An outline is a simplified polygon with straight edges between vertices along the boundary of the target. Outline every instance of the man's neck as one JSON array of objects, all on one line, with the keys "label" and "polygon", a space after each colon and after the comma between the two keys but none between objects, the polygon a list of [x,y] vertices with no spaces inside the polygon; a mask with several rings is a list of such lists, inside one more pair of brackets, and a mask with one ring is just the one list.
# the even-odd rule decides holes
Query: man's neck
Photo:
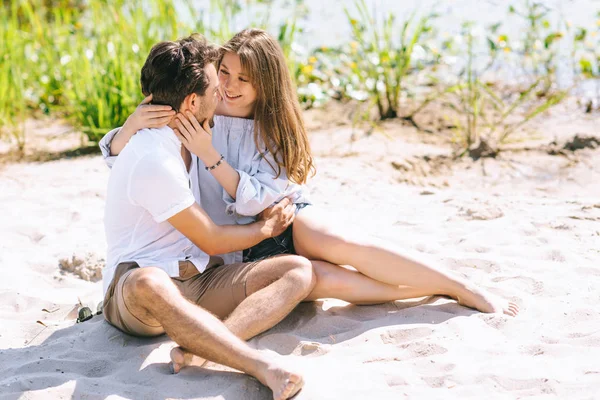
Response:
[{"label": "man's neck", "polygon": [[175,130],[177,127],[175,123],[175,119],[172,120],[172,121],[167,124],[167,127],[172,128],[170,129]]},{"label": "man's neck", "polygon": [[[190,171],[192,158],[191,154],[181,143],[181,149],[180,153],[185,165],[188,172]],[[176,125],[173,119],[167,126],[173,130],[175,130],[177,126]]]}]

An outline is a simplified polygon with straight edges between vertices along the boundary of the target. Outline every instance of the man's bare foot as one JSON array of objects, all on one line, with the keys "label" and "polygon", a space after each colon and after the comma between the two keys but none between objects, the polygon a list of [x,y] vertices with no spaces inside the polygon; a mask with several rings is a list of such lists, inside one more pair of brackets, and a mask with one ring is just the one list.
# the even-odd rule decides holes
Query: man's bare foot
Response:
[{"label": "man's bare foot", "polygon": [[206,360],[200,357],[194,355],[188,352],[181,347],[177,346],[172,349],[170,353],[171,361],[170,365],[171,373],[175,374],[179,373],[181,369],[185,367],[190,365],[201,366],[205,364]]},{"label": "man's bare foot", "polygon": [[472,308],[484,313],[501,313],[515,317],[519,312],[519,308],[516,303],[506,300],[498,296],[481,289],[468,288],[462,296],[457,296],[456,299],[460,305]]},{"label": "man's bare foot", "polygon": [[268,366],[264,372],[257,377],[263,384],[272,390],[274,400],[286,400],[296,395],[302,388],[304,384],[303,378],[300,374],[293,372],[286,368],[276,363],[273,363]]}]

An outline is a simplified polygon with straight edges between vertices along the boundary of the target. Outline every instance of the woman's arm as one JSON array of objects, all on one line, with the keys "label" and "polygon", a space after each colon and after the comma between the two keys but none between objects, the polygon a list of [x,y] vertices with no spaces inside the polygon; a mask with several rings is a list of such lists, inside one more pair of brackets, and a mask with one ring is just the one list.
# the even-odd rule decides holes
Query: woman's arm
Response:
[{"label": "woman's arm", "polygon": [[175,122],[178,128],[174,130],[186,148],[192,153],[196,155],[230,196],[235,200],[240,180],[240,176],[237,170],[230,166],[218,151],[212,146],[212,132],[210,128],[208,120],[203,121],[202,126],[192,113],[188,111],[185,115],[181,114],[177,114]]},{"label": "woman's arm", "polygon": [[144,99],[136,109],[134,113],[128,117],[122,128],[118,131],[109,144],[110,148],[110,156],[115,156],[119,154],[135,133],[141,129],[148,128],[157,128],[162,127],[168,124],[176,113],[171,106],[165,105],[151,105],[152,98],[152,94]]},{"label": "woman's arm", "polygon": [[99,145],[101,152],[105,162],[110,169],[113,165],[117,158],[117,156],[112,156],[110,147],[112,142],[113,138],[117,135],[121,128],[119,127],[110,131],[100,140]]},{"label": "woman's arm", "polygon": [[186,148],[195,155],[209,168],[215,166],[210,172],[225,190],[223,199],[227,204],[227,211],[246,216],[255,216],[269,207],[276,201],[281,200],[290,183],[284,170],[276,179],[277,174],[273,168],[275,161],[270,154],[260,154],[256,148],[252,163],[258,166],[251,176],[249,171],[235,169],[224,160],[221,161],[221,156],[212,145],[212,133],[206,120],[202,127],[191,113],[186,115],[178,114],[175,120],[177,127],[175,131]]}]

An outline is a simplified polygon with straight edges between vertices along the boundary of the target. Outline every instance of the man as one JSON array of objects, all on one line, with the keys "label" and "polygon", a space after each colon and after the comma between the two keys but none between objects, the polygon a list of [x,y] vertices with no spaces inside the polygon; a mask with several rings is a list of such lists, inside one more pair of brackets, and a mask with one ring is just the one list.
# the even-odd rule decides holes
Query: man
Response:
[{"label": "man", "polygon": [[[267,238],[280,234],[293,220],[295,207],[287,200],[268,210],[255,223],[243,226],[217,226],[198,205],[190,188],[189,170],[194,167],[190,154],[181,144],[170,126],[158,129],[150,129],[132,139],[113,166],[108,186],[105,216],[105,227],[108,246],[107,264],[104,273],[104,314],[108,322],[126,333],[139,336],[153,336],[165,333],[184,349],[196,355],[240,370],[252,375],[273,390],[274,399],[285,399],[294,395],[303,385],[302,377],[247,346],[242,340],[252,337],[274,326],[311,292],[315,282],[310,262],[302,257],[283,256],[253,263],[223,265],[222,259],[209,256],[248,248]],[[162,42],[153,47],[142,70],[141,83],[144,92],[151,92],[155,103],[168,105],[181,112],[190,111],[199,121],[210,120],[219,101],[218,80],[214,63],[218,56],[218,51],[199,36],[192,36],[175,42]],[[179,367],[178,360],[174,359],[174,373]]]}]

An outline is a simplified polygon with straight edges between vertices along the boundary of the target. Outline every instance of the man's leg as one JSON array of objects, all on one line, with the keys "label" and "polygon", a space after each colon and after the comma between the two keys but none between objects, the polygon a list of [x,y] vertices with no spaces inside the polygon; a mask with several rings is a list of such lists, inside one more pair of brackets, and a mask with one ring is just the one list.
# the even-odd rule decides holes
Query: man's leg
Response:
[{"label": "man's leg", "polygon": [[299,390],[303,384],[301,375],[292,372],[249,347],[232,333],[222,322],[208,312],[186,300],[165,272],[157,268],[148,267],[133,270],[125,279],[123,286],[123,300],[128,312],[144,324],[154,326],[161,325],[171,339],[194,354],[212,361],[234,368],[252,375],[273,391],[274,399],[287,399]]},{"label": "man's leg", "polygon": [[[314,288],[315,280],[311,263],[305,258],[292,255],[281,255],[253,263],[245,279],[246,297],[231,313],[225,320],[224,324],[234,335],[243,340],[247,340],[273,327],[292,311]],[[174,348],[171,352],[172,366],[172,372],[177,373],[182,367],[192,364],[202,364],[203,360],[194,360],[192,356],[181,347]],[[225,266],[220,268],[231,268],[234,266]]]},{"label": "man's leg", "polygon": [[225,325],[238,337],[243,340],[247,340],[273,327],[289,314],[300,302],[304,300],[313,289],[316,282],[310,261],[303,257],[291,255],[284,255],[258,261],[249,273],[246,284],[247,298],[225,319]]}]

